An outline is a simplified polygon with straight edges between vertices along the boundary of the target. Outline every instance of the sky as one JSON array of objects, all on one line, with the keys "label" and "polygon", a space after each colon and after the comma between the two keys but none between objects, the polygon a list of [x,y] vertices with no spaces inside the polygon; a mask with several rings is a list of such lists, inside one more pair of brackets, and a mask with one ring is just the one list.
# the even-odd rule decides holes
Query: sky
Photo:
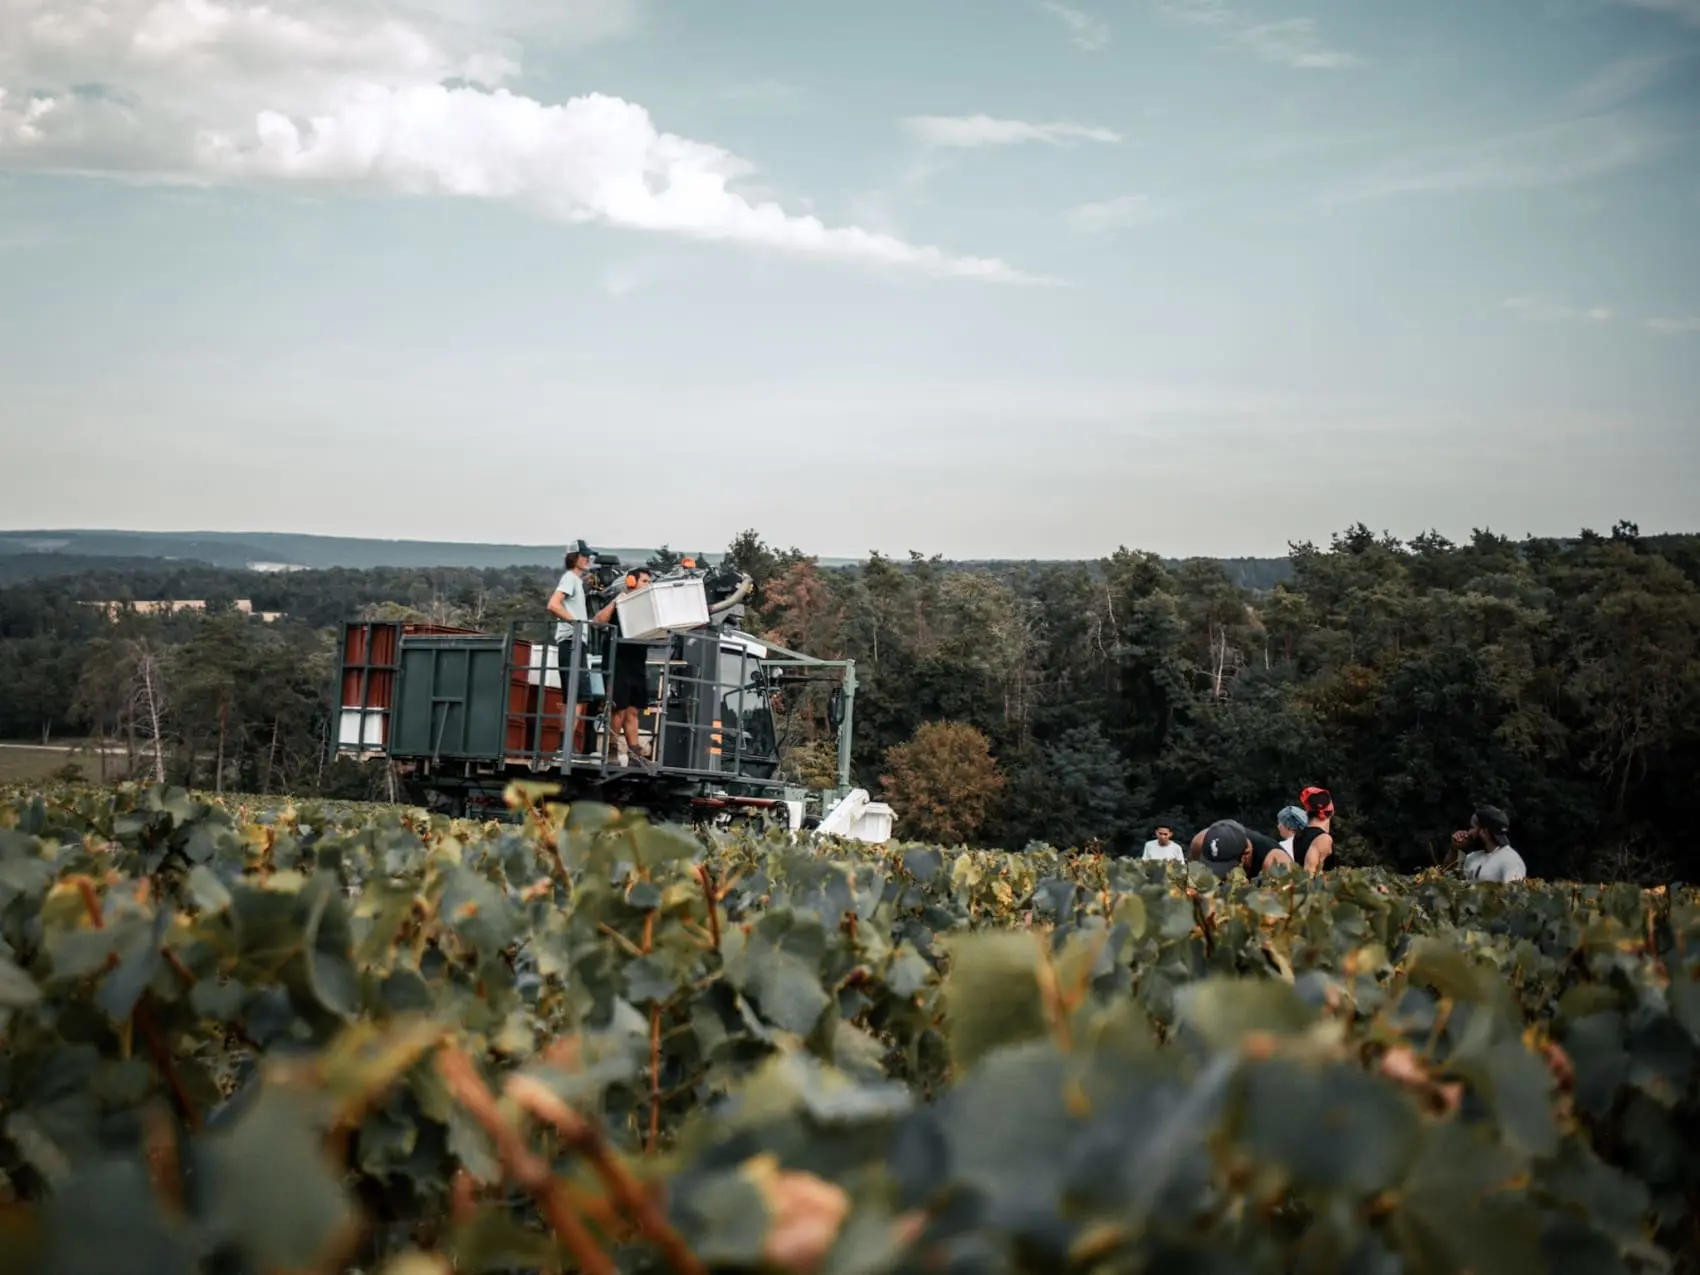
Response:
[{"label": "sky", "polygon": [[827,556],[915,550],[955,557],[1093,557],[1122,545],[1176,555],[1272,555],[1362,523],[1398,534],[1568,534],[1630,518],[1644,531],[1700,531],[1700,0],[862,0],[854,5],[762,0],[0,0],[0,527],[268,531],[495,542],[723,545],[742,528]]}]

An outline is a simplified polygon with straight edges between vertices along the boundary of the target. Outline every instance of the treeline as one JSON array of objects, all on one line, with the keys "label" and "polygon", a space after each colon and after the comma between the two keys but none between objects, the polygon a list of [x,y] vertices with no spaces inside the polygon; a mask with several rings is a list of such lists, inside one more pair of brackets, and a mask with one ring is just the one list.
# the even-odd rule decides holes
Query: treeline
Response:
[{"label": "treeline", "polygon": [[[962,573],[935,559],[871,560],[851,572],[822,572],[795,550],[780,554],[746,534],[732,555],[760,581],[755,627],[794,649],[858,660],[857,773],[864,782],[886,775],[906,831],[1019,847],[1034,841],[1135,851],[1159,821],[1185,833],[1228,814],[1273,833],[1274,813],[1311,782],[1335,792],[1340,859],[1415,869],[1445,857],[1446,837],[1486,801],[1512,813],[1514,840],[1535,874],[1656,881],[1688,873],[1684,813],[1700,778],[1700,537],[1645,538],[1623,523],[1606,536],[1516,541],[1481,531],[1463,545],[1429,533],[1406,543],[1358,525],[1321,547],[1293,545],[1291,581],[1257,593],[1234,586],[1219,563],[1193,560],[1169,570],[1155,556],[1124,550],[1101,562]],[[961,724],[924,734],[929,721]]]},{"label": "treeline", "polygon": [[[1482,801],[1511,811],[1515,842],[1536,875],[1656,881],[1687,873],[1678,805],[1700,782],[1700,537],[1647,537],[1624,523],[1607,535],[1517,542],[1482,531],[1461,545],[1429,533],[1406,543],[1356,526],[1325,547],[1293,545],[1287,580],[1246,589],[1217,561],[1176,563],[1125,549],[1100,562],[956,565],[919,555],[831,568],[745,532],[727,551],[758,583],[747,627],[795,650],[857,661],[855,779],[891,795],[906,834],[1019,848],[1034,842],[1135,852],[1159,821],[1186,832],[1227,814],[1264,829],[1304,783],[1327,784],[1337,797],[1340,858],[1417,868],[1442,855],[1446,836]],[[28,740],[91,734],[110,741],[126,763],[210,788],[386,796],[384,775],[324,760],[334,712],[335,623],[384,613],[480,627],[538,618],[553,575],[536,569],[334,570],[268,575],[185,564],[112,567],[0,588],[0,737]],[[832,742],[822,702],[781,706],[794,776],[827,783]],[[204,598],[208,614],[105,619],[86,600]],[[270,625],[228,611],[237,597],[287,618]]]}]

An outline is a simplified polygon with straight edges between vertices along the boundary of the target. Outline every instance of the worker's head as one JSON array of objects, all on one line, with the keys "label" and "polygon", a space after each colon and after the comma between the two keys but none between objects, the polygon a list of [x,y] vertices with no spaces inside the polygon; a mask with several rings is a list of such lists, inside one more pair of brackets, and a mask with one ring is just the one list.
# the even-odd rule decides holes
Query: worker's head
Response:
[{"label": "worker's head", "polygon": [[643,588],[651,583],[651,573],[647,567],[639,567],[627,573],[625,580],[625,587],[628,592]]},{"label": "worker's head", "polygon": [[1302,807],[1290,805],[1281,809],[1277,816],[1277,826],[1283,837],[1296,835],[1309,825],[1309,815]]},{"label": "worker's head", "polygon": [[1166,826],[1162,826],[1155,829],[1155,837],[1160,845],[1167,846],[1171,841],[1173,836],[1172,829]]},{"label": "worker's head", "polygon": [[1323,788],[1312,786],[1304,789],[1301,794],[1299,804],[1311,819],[1320,820],[1331,819],[1334,813],[1334,802],[1330,792]]},{"label": "worker's head", "polygon": [[1497,807],[1485,805],[1478,808],[1472,816],[1471,829],[1485,846],[1491,848],[1509,844],[1509,818],[1505,811]]},{"label": "worker's head", "polygon": [[1237,865],[1249,870],[1252,847],[1249,835],[1243,824],[1233,820],[1219,820],[1208,827],[1202,835],[1202,859],[1218,877],[1227,877]]},{"label": "worker's head", "polygon": [[586,544],[582,540],[573,542],[567,547],[564,558],[564,569],[568,571],[583,571],[589,567],[591,560],[591,555]]}]

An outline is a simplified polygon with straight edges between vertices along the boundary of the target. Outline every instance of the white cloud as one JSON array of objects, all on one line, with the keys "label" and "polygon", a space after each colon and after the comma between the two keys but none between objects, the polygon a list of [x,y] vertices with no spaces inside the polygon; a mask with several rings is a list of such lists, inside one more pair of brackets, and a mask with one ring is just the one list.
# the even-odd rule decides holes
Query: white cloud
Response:
[{"label": "white cloud", "polygon": [[[549,104],[504,88],[518,73],[520,49],[499,34],[474,30],[450,7],[465,0],[435,0],[436,8],[391,9],[374,0],[0,0],[0,167],[209,184],[239,182],[502,200],[566,222],[589,222],[986,281],[1032,282],[1001,260],[956,255],[853,226],[833,227],[740,188],[754,166],[719,147],[659,130],[642,106],[596,92]],[[618,11],[613,0],[582,0],[565,8],[607,21]],[[509,6],[509,21],[546,21],[542,12]],[[570,37],[556,18],[555,37]]]},{"label": "white cloud", "polygon": [[1232,11],[1217,0],[1156,0],[1155,9],[1165,17],[1192,25],[1218,27],[1230,25],[1234,19]]},{"label": "white cloud", "polygon": [[1324,204],[1364,201],[1412,194],[1441,194],[1485,190],[1551,188],[1589,181],[1645,161],[1658,150],[1659,140],[1630,118],[1604,115],[1561,122],[1515,133],[1413,151],[1391,157],[1373,171],[1339,184],[1324,197]]},{"label": "white cloud", "polygon": [[802,96],[802,90],[793,83],[775,78],[759,78],[725,85],[717,91],[716,96],[723,100],[761,107],[773,107],[792,103]]},{"label": "white cloud", "polygon": [[1085,51],[1091,52],[1100,50],[1108,44],[1111,32],[1106,24],[1080,9],[1052,0],[1044,0],[1041,7],[1066,27],[1074,44]]},{"label": "white cloud", "polygon": [[1596,111],[1606,110],[1640,96],[1660,82],[1681,55],[1675,50],[1667,50],[1655,54],[1626,56],[1606,64],[1572,93],[1572,98],[1583,108]]},{"label": "white cloud", "polygon": [[1059,145],[1080,141],[1114,143],[1122,140],[1121,135],[1106,128],[1064,122],[1037,124],[1019,120],[994,118],[983,114],[968,116],[917,116],[902,120],[905,129],[924,144],[935,147],[974,148],[1035,142]]},{"label": "white cloud", "polygon": [[1505,300],[1503,307],[1523,319],[1546,322],[1608,322],[1614,317],[1610,309],[1602,307],[1577,308],[1566,304],[1550,302],[1528,297],[1516,297]]},{"label": "white cloud", "polygon": [[1263,61],[1298,69],[1317,70],[1347,69],[1361,65],[1361,58],[1328,46],[1322,39],[1313,20],[1301,18],[1249,25],[1235,32],[1237,40]]},{"label": "white cloud", "polygon": [[477,31],[494,31],[540,45],[573,47],[600,43],[632,34],[639,26],[654,0],[400,0],[402,11],[436,18]]},{"label": "white cloud", "polygon": [[1156,0],[1155,11],[1170,20],[1221,32],[1227,40],[1266,62],[1301,70],[1337,70],[1362,66],[1362,59],[1351,53],[1331,47],[1324,40],[1314,19],[1304,18],[1259,21],[1218,0]]},{"label": "white cloud", "polygon": [[601,279],[602,290],[610,297],[616,300],[622,300],[656,281],[660,273],[660,267],[649,259],[628,262],[616,262],[606,268]]},{"label": "white cloud", "polygon": [[[1577,307],[1564,303],[1529,297],[1513,297],[1502,303],[1505,309],[1525,320],[1556,323],[1578,322],[1583,323],[1606,323],[1618,317],[1611,309],[1604,307]],[[1645,330],[1661,335],[1683,335],[1700,333],[1700,316],[1652,317],[1641,320],[1640,324]]]},{"label": "white cloud", "polygon": [[1131,194],[1109,199],[1081,204],[1070,211],[1066,219],[1071,228],[1082,233],[1101,233],[1146,223],[1153,219],[1156,214],[1149,197],[1143,194]]},{"label": "white cloud", "polygon": [[1627,6],[1670,15],[1690,25],[1700,26],[1700,0],[1618,0]]}]

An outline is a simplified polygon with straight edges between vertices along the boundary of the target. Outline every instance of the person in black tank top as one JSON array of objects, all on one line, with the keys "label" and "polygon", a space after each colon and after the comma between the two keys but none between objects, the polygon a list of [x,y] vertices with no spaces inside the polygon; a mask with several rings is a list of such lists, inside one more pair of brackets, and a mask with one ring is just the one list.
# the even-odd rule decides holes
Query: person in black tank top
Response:
[{"label": "person in black tank top", "polygon": [[1295,835],[1293,856],[1296,863],[1304,866],[1313,873],[1325,871],[1332,857],[1333,845],[1331,822],[1334,812],[1332,795],[1324,788],[1308,787],[1301,793],[1300,804],[1310,817],[1310,825]]},{"label": "person in black tank top", "polygon": [[[1302,863],[1311,847],[1319,838],[1329,836],[1328,828],[1312,824],[1303,829],[1294,839],[1294,857],[1297,862]],[[1326,869],[1327,860],[1325,857],[1318,870]]]}]

